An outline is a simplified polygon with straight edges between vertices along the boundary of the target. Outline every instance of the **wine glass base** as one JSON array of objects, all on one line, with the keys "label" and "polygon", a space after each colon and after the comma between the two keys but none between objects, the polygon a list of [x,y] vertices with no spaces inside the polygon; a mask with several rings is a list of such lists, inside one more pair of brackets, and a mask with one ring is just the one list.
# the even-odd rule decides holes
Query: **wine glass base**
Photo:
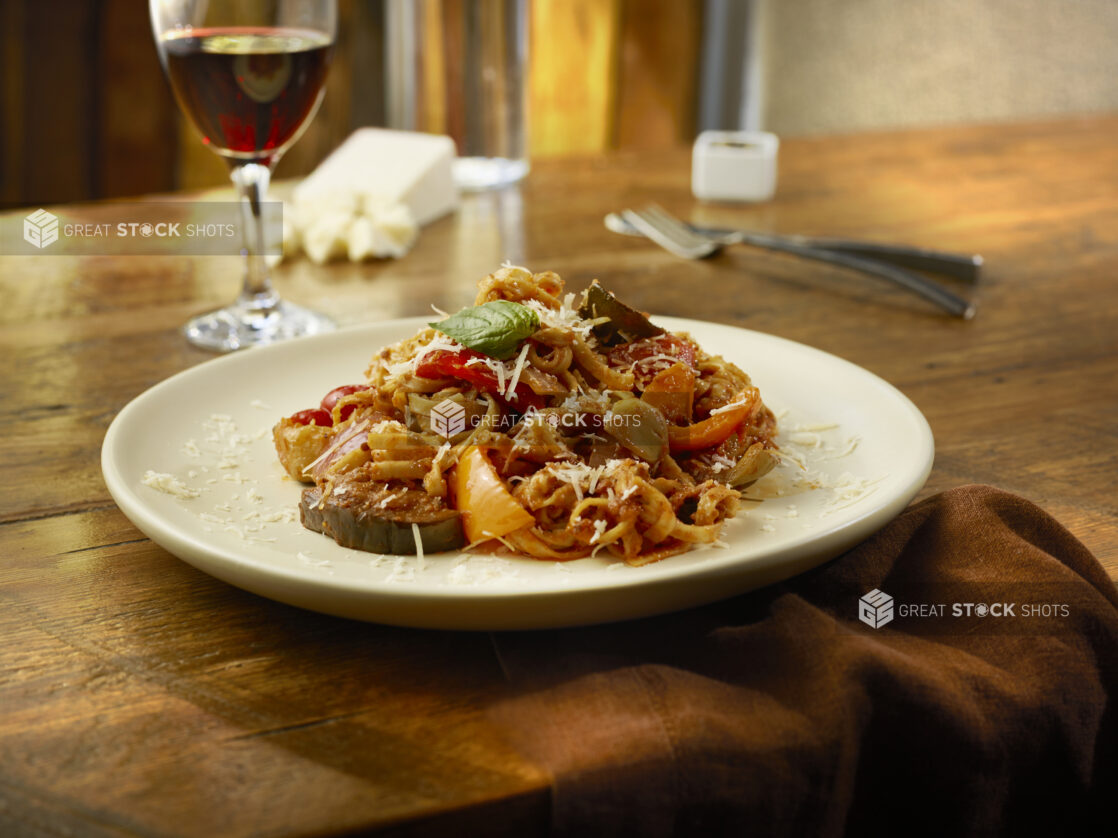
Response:
[{"label": "wine glass base", "polygon": [[456,184],[462,191],[482,191],[501,188],[516,183],[525,177],[529,170],[529,162],[525,159],[492,158],[480,157],[460,157],[453,162],[453,176]]},{"label": "wine glass base", "polygon": [[332,331],[337,327],[334,321],[323,315],[281,300],[268,310],[251,309],[238,303],[194,318],[185,325],[183,331],[188,340],[195,345],[212,351],[228,352],[303,336]]}]

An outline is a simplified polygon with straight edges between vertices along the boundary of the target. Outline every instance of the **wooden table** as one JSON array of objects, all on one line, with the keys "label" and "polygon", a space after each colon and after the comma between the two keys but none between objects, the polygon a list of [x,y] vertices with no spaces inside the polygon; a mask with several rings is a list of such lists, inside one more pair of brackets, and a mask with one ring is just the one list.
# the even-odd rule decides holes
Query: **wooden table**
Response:
[{"label": "wooden table", "polygon": [[[165,377],[208,358],[186,344],[178,329],[190,314],[232,299],[240,279],[237,258],[58,257],[0,257],[3,433],[0,442],[6,479],[0,487],[0,833],[107,835],[330,834],[380,829],[410,835],[493,830],[524,836],[544,831],[549,804],[548,777],[507,747],[484,714],[508,690],[486,634],[426,632],[360,624],[299,611],[231,588],[192,569],[143,538],[111,502],[101,478],[98,455],[106,426],[126,402]],[[687,152],[539,163],[521,189],[469,198],[458,214],[426,228],[415,251],[401,262],[322,269],[301,261],[277,272],[283,294],[352,323],[425,313],[432,302],[448,310],[471,301],[474,282],[505,259],[558,272],[576,289],[597,276],[642,309],[765,330],[833,352],[877,373],[904,391],[928,417],[937,441],[936,465],[922,496],[974,481],[1021,493],[1053,512],[1118,578],[1118,143],[1118,117],[1046,123],[934,130],[785,142],[778,200],[755,208],[700,206],[690,198]],[[684,263],[644,241],[621,238],[602,229],[603,213],[652,200],[700,222],[911,243],[986,255],[977,319],[963,323],[876,279],[739,246],[709,261]]]}]

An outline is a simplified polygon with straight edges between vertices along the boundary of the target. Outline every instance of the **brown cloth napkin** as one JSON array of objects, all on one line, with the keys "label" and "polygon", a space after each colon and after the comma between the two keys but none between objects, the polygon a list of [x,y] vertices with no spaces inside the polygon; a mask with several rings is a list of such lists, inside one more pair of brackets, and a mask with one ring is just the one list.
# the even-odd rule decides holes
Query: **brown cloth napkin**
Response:
[{"label": "brown cloth napkin", "polygon": [[[524,754],[553,772],[552,825],[554,835],[660,836],[673,835],[1118,835],[1118,592],[1094,557],[1059,524],[1029,501],[990,487],[970,485],[918,503],[853,551],[797,579],[716,604],[662,617],[582,629],[493,635],[515,695],[492,712]],[[877,629],[859,621],[858,600],[876,588],[893,597],[894,619]],[[902,605],[944,604],[944,616],[901,616]],[[1004,614],[976,616],[973,606],[1012,604],[1012,613]],[[952,617],[952,605],[969,603],[973,614]]]}]

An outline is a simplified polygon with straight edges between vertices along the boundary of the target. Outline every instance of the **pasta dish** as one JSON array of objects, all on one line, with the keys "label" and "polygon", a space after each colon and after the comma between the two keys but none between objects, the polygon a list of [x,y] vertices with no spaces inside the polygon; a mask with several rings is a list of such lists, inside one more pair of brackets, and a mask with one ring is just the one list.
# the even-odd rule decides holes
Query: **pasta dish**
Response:
[{"label": "pasta dish", "polygon": [[279,458],[289,477],[308,484],[300,502],[301,522],[347,546],[379,553],[424,554],[491,544],[531,558],[564,561],[602,553],[638,566],[689,550],[693,545],[717,543],[724,522],[737,511],[742,490],[776,465],[776,420],[747,374],[722,358],[705,352],[686,334],[665,331],[594,282],[581,296],[566,292],[558,274],[505,266],[481,281],[475,304],[429,325],[410,338],[376,352],[362,383],[333,388],[318,405],[278,421],[273,432]]}]

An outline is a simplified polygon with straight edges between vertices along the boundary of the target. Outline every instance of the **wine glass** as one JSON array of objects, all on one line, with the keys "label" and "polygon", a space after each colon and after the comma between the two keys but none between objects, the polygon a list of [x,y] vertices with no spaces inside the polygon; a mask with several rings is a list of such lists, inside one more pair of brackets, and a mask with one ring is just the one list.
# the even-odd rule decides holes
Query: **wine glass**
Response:
[{"label": "wine glass", "polygon": [[228,351],[333,329],[336,325],[325,316],[281,300],[271,284],[265,257],[262,206],[273,167],[306,127],[320,104],[337,28],[337,0],[150,0],[150,11],[158,52],[179,104],[201,135],[204,143],[225,159],[241,200],[246,271],[241,295],[233,304],[190,320],[183,330],[192,343],[213,350]]}]

